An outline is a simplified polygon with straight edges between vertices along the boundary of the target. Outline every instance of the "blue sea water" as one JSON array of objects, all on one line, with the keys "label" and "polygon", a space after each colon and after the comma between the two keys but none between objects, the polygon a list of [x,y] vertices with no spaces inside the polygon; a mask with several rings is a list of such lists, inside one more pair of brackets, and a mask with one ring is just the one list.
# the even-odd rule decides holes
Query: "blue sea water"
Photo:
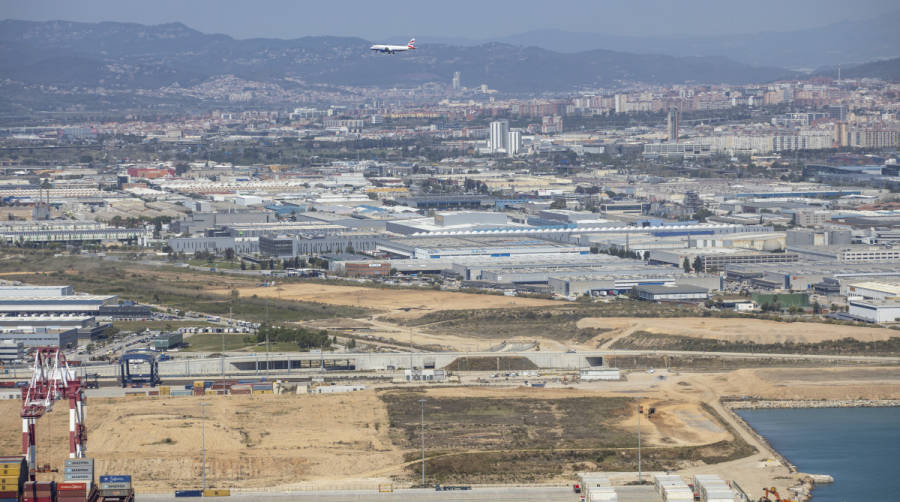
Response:
[{"label": "blue sea water", "polygon": [[886,408],[827,408],[736,410],[743,419],[769,441],[774,448],[796,466],[801,472],[832,475],[836,482],[832,485],[818,485],[813,494],[813,502],[900,501],[900,407]]}]

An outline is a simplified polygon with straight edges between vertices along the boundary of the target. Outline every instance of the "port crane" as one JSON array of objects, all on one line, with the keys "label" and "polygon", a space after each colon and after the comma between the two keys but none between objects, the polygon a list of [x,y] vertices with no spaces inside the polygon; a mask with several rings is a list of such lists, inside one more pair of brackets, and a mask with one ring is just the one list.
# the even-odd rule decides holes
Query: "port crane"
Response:
[{"label": "port crane", "polygon": [[86,429],[84,424],[85,402],[81,381],[69,367],[64,353],[57,347],[39,347],[34,350],[34,360],[31,378],[28,385],[22,389],[22,451],[26,456],[31,481],[35,481],[35,474],[39,469],[36,463],[36,422],[52,409],[53,404],[59,400],[69,400],[69,458],[83,458],[86,450]]}]

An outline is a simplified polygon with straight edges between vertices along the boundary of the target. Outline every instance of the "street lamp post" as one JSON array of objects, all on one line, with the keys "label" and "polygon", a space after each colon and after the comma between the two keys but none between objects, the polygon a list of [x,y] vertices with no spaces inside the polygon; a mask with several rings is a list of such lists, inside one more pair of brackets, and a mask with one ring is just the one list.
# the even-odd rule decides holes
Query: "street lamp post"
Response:
[{"label": "street lamp post", "polygon": [[201,440],[202,462],[202,488],[205,492],[207,486],[206,481],[206,472],[205,468],[206,462],[205,435],[205,409],[206,403],[202,402],[200,403],[201,411]]},{"label": "street lamp post", "polygon": [[641,429],[640,425],[641,421],[641,417],[643,410],[643,406],[639,404],[638,425],[638,480],[639,484],[642,483],[641,453]]},{"label": "street lamp post", "polygon": [[422,487],[425,487],[425,453],[424,430],[424,403],[427,401],[424,399],[420,399],[419,402],[421,406],[421,449],[422,453],[421,462],[421,480]]}]

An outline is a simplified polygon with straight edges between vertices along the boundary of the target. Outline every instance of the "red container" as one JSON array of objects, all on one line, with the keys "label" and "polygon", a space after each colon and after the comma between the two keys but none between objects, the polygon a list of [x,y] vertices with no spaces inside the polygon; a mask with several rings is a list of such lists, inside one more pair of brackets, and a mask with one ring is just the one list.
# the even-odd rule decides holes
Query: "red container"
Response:
[{"label": "red container", "polygon": [[61,492],[64,491],[87,491],[87,484],[82,482],[66,482],[64,483],[57,483],[57,490]]},{"label": "red container", "polygon": [[0,499],[9,498],[18,498],[19,491],[15,490],[11,490],[13,491],[0,491]]}]

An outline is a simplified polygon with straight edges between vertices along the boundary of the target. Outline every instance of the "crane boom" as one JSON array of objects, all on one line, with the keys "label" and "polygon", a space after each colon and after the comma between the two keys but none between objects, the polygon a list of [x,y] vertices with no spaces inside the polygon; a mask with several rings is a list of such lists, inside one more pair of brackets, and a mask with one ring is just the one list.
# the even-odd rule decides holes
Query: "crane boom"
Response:
[{"label": "crane boom", "polygon": [[36,459],[36,421],[50,411],[55,401],[65,399],[69,401],[69,458],[83,458],[85,453],[86,433],[84,422],[84,398],[81,381],[70,369],[64,353],[57,347],[41,347],[34,350],[34,360],[31,379],[28,386],[22,390],[22,406],[21,417],[23,421],[22,435],[22,447],[28,463],[31,479],[34,480],[37,468]]}]

